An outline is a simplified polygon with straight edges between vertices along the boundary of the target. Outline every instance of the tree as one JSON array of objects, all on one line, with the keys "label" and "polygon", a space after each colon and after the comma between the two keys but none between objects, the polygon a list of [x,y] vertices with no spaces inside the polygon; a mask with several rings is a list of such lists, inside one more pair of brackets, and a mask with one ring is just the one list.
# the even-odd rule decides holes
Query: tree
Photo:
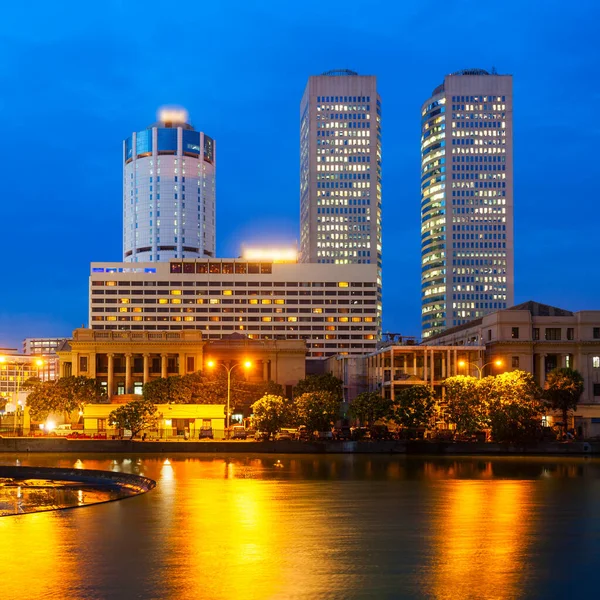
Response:
[{"label": "tree", "polygon": [[106,389],[96,379],[88,378],[84,376],[70,376],[58,379],[56,383],[61,397],[61,410],[66,413],[70,413],[76,410],[82,410],[86,404],[102,402],[106,397]]},{"label": "tree", "polygon": [[61,392],[56,381],[49,381],[45,382],[40,382],[34,385],[27,397],[27,404],[31,418],[36,421],[45,421],[50,413],[58,413],[63,412],[62,397]]},{"label": "tree", "polygon": [[446,412],[450,421],[455,424],[458,433],[470,435],[488,426],[487,411],[483,396],[480,392],[479,380],[470,376],[457,375],[446,379],[445,383],[447,407]]},{"label": "tree", "polygon": [[377,420],[387,418],[391,415],[392,405],[392,401],[383,397],[377,392],[364,392],[357,395],[351,403],[348,410],[351,417],[360,421],[361,425],[373,425]]},{"label": "tree", "polygon": [[155,404],[184,403],[190,403],[192,395],[191,387],[188,382],[184,377],[176,376],[172,376],[165,378],[159,378],[148,382],[143,385],[142,392],[143,398]]},{"label": "tree", "polygon": [[569,412],[576,410],[580,398],[584,390],[584,381],[582,375],[576,370],[569,368],[557,368],[549,372],[546,380],[544,392],[544,397],[549,407],[562,413],[563,425],[566,432]]},{"label": "tree", "polygon": [[530,373],[517,370],[481,380],[479,387],[487,405],[487,409],[492,438],[498,442],[524,443],[536,440],[540,434],[541,416],[544,411],[544,406],[541,400],[541,390]]},{"label": "tree", "polygon": [[111,412],[109,416],[110,421],[118,428],[131,431],[131,440],[143,430],[157,425],[156,407],[155,404],[148,400],[144,399],[139,399],[120,406]]},{"label": "tree", "polygon": [[429,425],[435,413],[436,402],[434,392],[429,386],[423,385],[416,385],[403,389],[397,394],[394,408],[393,417],[394,421],[403,427],[410,429],[422,427]]},{"label": "tree", "polygon": [[310,392],[330,392],[340,403],[343,399],[343,384],[342,380],[337,378],[328,372],[327,374],[315,375],[310,375],[304,379],[300,380],[293,390],[294,398]]},{"label": "tree", "polygon": [[259,430],[264,431],[271,437],[275,435],[281,427],[289,424],[291,416],[289,403],[280,395],[266,394],[251,405],[256,426]]},{"label": "tree", "polygon": [[332,424],[338,418],[340,407],[340,398],[330,391],[314,391],[312,392],[307,392],[295,398],[294,402],[297,424],[306,426],[310,432],[317,431],[326,431],[330,429]]}]

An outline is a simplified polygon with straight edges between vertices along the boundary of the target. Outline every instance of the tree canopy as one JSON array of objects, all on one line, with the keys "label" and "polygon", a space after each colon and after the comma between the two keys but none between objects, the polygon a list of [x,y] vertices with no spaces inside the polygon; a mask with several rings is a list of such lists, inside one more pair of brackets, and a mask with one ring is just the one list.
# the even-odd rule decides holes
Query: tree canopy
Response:
[{"label": "tree canopy", "polygon": [[131,440],[142,430],[157,426],[157,421],[156,408],[155,404],[143,398],[120,406],[111,412],[109,416],[111,423],[114,423],[117,428],[131,431]]},{"label": "tree canopy", "polygon": [[291,408],[289,402],[280,395],[266,394],[254,403],[251,408],[252,408],[255,424],[258,429],[267,433],[271,438],[278,432],[280,428],[290,424],[291,416]]},{"label": "tree canopy", "polygon": [[310,392],[306,392],[294,399],[295,415],[297,424],[306,426],[310,432],[317,431],[327,431],[338,418],[340,409],[340,400],[335,394],[329,391],[314,391]]},{"label": "tree canopy", "polygon": [[576,410],[580,398],[584,390],[584,381],[582,375],[576,370],[569,368],[557,368],[548,373],[545,384],[544,397],[549,407],[562,413],[563,424],[566,429],[567,426],[569,413]]},{"label": "tree canopy", "polygon": [[446,414],[449,420],[456,425],[457,432],[461,434],[472,434],[487,427],[488,423],[486,407],[480,392],[479,379],[469,376],[458,375],[445,379],[446,397]]},{"label": "tree canopy", "polygon": [[430,424],[436,409],[436,402],[434,392],[429,386],[420,384],[403,389],[397,394],[393,412],[393,420],[400,426],[410,429],[424,427]]},{"label": "tree canopy", "polygon": [[304,379],[300,380],[293,390],[294,398],[298,397],[306,393],[313,392],[328,392],[332,394],[334,398],[341,402],[343,399],[343,383],[341,379],[337,378],[328,372],[327,374],[314,375],[310,375]]},{"label": "tree canopy", "polygon": [[380,393],[376,392],[364,392],[357,395],[351,403],[348,410],[350,417],[358,420],[363,425],[372,425],[378,420],[390,417],[392,410],[392,401],[382,397]]}]

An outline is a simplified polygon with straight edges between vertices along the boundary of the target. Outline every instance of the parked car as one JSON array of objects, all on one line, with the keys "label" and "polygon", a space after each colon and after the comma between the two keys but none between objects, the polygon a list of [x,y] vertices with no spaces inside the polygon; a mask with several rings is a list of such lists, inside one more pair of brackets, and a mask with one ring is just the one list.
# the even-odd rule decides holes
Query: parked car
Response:
[{"label": "parked car", "polygon": [[352,439],[352,434],[350,426],[342,426],[340,427],[335,427],[332,431],[334,439],[340,441],[347,441]]},{"label": "parked car", "polygon": [[331,441],[334,439],[332,431],[328,430],[330,431],[320,431],[314,432],[314,436],[317,440],[322,441]]},{"label": "parked car", "polygon": [[231,439],[236,440],[234,439],[245,440],[247,439],[247,433],[244,427],[240,425],[237,425],[232,427],[231,434]]},{"label": "parked car", "polygon": [[290,432],[286,430],[281,430],[276,434],[275,439],[277,441],[291,441],[293,438]]},{"label": "parked car", "polygon": [[199,439],[214,439],[213,429],[211,428],[201,428],[199,432]]},{"label": "parked car", "polygon": [[64,437],[68,436],[73,433],[73,432],[71,424],[61,424],[56,427],[52,432],[53,435]]}]

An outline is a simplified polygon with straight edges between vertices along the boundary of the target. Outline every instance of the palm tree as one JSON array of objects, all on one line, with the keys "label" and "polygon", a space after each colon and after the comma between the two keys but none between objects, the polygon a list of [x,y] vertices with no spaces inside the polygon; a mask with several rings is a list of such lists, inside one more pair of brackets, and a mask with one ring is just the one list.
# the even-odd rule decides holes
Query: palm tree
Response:
[{"label": "palm tree", "polygon": [[557,368],[548,373],[545,385],[544,393],[544,397],[548,404],[551,408],[562,412],[563,422],[563,426],[566,433],[568,414],[571,410],[576,410],[578,402],[584,390],[584,381],[582,375],[576,370],[569,368]]}]

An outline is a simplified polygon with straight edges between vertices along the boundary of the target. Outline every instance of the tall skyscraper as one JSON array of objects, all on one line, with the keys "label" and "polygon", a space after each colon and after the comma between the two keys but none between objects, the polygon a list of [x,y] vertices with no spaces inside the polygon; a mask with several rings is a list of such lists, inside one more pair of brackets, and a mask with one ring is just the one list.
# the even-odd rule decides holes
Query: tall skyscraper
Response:
[{"label": "tall skyscraper", "polygon": [[377,264],[381,275],[381,102],[378,94],[375,76],[361,76],[354,72],[345,70],[337,70],[310,77],[301,102],[300,117],[300,146],[301,262],[344,264],[369,263]]},{"label": "tall skyscraper", "polygon": [[123,242],[124,262],[149,262],[166,261],[175,258],[211,257],[215,255],[215,181],[216,159],[215,141],[204,133],[195,131],[188,121],[186,110],[165,108],[158,112],[158,122],[142,131],[135,132],[123,142],[124,177],[123,182]]},{"label": "tall skyscraper", "polygon": [[448,75],[422,107],[421,168],[422,337],[426,338],[494,311],[512,306],[514,299],[513,207],[512,77],[473,68]]}]

